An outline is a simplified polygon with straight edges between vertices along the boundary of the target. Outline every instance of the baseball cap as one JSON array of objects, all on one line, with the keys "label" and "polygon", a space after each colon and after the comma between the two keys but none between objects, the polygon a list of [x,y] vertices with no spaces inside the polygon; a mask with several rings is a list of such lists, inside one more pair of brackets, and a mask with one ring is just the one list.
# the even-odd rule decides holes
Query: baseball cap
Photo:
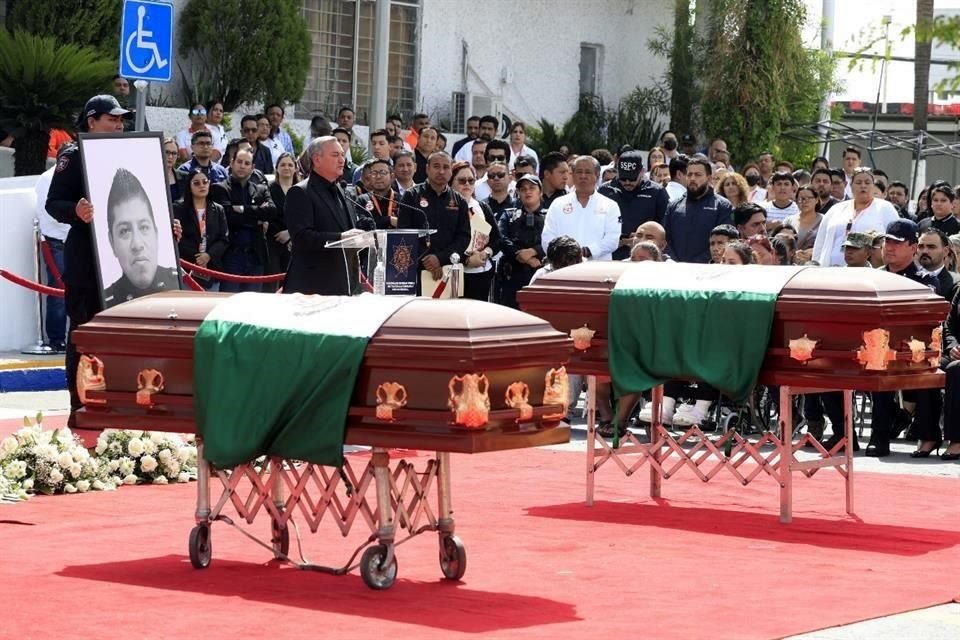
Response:
[{"label": "baseball cap", "polygon": [[887,226],[884,238],[902,242],[907,242],[913,244],[918,242],[919,228],[915,222],[907,219],[900,219],[892,222]]},{"label": "baseball cap", "polygon": [[619,157],[616,167],[619,180],[623,180],[634,181],[638,180],[643,168],[643,155],[638,151],[631,150],[624,153]]},{"label": "baseball cap", "polygon": [[128,115],[130,111],[122,107],[114,96],[105,94],[95,96],[89,99],[84,106],[82,118],[84,120],[88,117],[95,117],[104,114],[116,116]]},{"label": "baseball cap", "polygon": [[542,183],[539,177],[533,174],[525,174],[516,180],[516,187],[519,187],[521,183],[527,182],[533,184],[542,189]]},{"label": "baseball cap", "polygon": [[694,135],[690,134],[684,134],[681,139],[681,143],[685,145],[691,145],[696,144],[696,139]]},{"label": "baseball cap", "polygon": [[852,232],[847,234],[846,238],[842,244],[843,247],[848,247],[860,249],[872,248],[874,238],[872,234],[861,232]]}]

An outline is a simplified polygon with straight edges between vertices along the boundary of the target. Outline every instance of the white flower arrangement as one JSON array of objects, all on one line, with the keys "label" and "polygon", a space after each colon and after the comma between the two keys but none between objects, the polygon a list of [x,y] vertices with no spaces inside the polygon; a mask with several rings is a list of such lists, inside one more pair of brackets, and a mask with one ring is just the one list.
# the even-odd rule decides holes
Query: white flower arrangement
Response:
[{"label": "white flower arrangement", "polygon": [[181,483],[196,479],[197,467],[197,452],[193,436],[182,437],[171,433],[118,430],[104,430],[99,437],[96,446],[97,458],[107,474],[119,484],[151,483],[156,484]]},{"label": "white flower arrangement", "polygon": [[25,418],[23,428],[0,441],[0,499],[26,499],[32,493],[54,494],[79,492],[82,486],[85,492],[96,484],[102,490],[114,489],[116,485],[96,461],[91,458],[82,443],[69,429],[42,430],[42,414],[38,413],[34,419]]},{"label": "white flower arrangement", "polygon": [[197,452],[194,438],[165,433],[121,430],[106,430],[99,436],[93,456],[69,429],[42,430],[42,413],[32,419],[24,418],[24,427],[10,436],[0,439],[0,502],[24,500],[34,493],[52,494],[112,490],[124,484],[152,483],[159,484],[185,483],[197,478]]}]

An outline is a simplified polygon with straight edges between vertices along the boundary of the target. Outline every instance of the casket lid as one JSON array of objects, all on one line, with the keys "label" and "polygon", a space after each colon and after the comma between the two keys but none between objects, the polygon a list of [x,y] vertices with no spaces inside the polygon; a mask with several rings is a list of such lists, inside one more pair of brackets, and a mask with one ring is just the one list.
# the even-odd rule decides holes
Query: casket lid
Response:
[{"label": "casket lid", "polygon": [[[394,364],[401,362],[416,363],[416,368],[430,368],[431,359],[442,359],[448,367],[451,357],[466,366],[506,359],[516,364],[525,361],[563,363],[572,351],[572,341],[544,320],[512,308],[471,300],[436,300],[416,297],[390,317],[369,343],[365,359],[368,364],[381,358]],[[184,291],[174,291],[155,294],[123,303],[101,312],[78,330],[75,339],[81,350],[105,353],[146,353],[171,350],[171,357],[191,357],[193,337],[199,326],[214,307],[233,294]],[[262,294],[267,305],[270,296],[279,294]]]},{"label": "casket lid", "polygon": [[[945,312],[945,301],[930,288],[907,278],[881,269],[809,266],[800,268],[792,267],[798,271],[783,288],[778,299],[778,311],[783,303],[827,303],[845,306],[901,304],[919,308],[928,305],[937,313]],[[561,292],[589,297],[598,294],[608,294],[627,269],[644,269],[655,282],[658,273],[667,273],[677,265],[669,263],[606,261],[590,261],[551,272],[540,277],[520,294],[520,299],[541,293],[552,295]],[[747,265],[743,267],[745,278],[761,277],[765,271],[783,269],[779,266]],[[702,265],[703,270],[709,270],[711,265]]]}]

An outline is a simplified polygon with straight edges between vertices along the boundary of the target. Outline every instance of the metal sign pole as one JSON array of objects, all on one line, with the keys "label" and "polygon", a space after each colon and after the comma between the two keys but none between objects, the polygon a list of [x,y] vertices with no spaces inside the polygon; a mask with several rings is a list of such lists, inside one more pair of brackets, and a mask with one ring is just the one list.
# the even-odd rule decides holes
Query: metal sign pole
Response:
[{"label": "metal sign pole", "polygon": [[137,91],[136,97],[135,118],[135,129],[138,133],[144,131],[145,119],[146,95],[149,85],[148,81],[140,80],[136,80],[134,84]]}]

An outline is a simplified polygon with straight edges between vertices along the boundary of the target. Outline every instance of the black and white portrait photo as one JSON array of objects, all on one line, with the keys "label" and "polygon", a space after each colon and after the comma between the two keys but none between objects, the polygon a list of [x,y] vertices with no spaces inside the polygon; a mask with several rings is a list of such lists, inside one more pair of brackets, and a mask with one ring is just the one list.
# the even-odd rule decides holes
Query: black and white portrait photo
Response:
[{"label": "black and white portrait photo", "polygon": [[162,138],[158,133],[116,134],[81,135],[80,140],[90,202],[94,208],[93,227],[103,304],[104,308],[157,292],[180,289],[176,243],[173,235],[171,210],[164,172]]}]

